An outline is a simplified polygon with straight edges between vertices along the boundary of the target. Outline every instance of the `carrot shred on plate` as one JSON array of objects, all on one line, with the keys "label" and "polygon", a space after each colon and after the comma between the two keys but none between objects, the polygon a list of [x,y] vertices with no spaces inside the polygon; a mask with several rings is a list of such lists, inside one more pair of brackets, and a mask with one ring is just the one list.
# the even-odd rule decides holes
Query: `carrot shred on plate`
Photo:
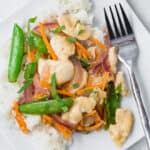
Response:
[{"label": "carrot shred on plate", "polygon": [[93,37],[90,37],[89,40],[90,41],[100,48],[106,51],[108,50],[107,46],[103,43],[97,39]]},{"label": "carrot shred on plate", "polygon": [[28,128],[27,127],[27,126],[22,115],[19,111],[19,105],[17,101],[14,101],[13,106],[13,108],[12,109],[15,114],[15,118],[19,127],[23,133],[28,134],[30,132]]},{"label": "carrot shred on plate", "polygon": [[61,95],[70,96],[71,97],[75,97],[75,95],[74,94],[69,92],[65,90],[57,90],[57,93]]},{"label": "carrot shred on plate", "polygon": [[44,97],[45,94],[41,93],[36,93],[38,94],[34,94],[33,98],[35,101],[41,99],[43,97]]},{"label": "carrot shred on plate", "polygon": [[76,40],[75,44],[79,50],[80,50],[83,57],[86,58],[90,58],[91,57],[90,54],[83,45],[82,45],[77,41]]},{"label": "carrot shred on plate", "polygon": [[43,88],[47,88],[49,91],[51,88],[51,87],[49,83],[45,80],[40,80],[40,84]]},{"label": "carrot shred on plate", "polygon": [[68,140],[71,140],[71,137],[72,131],[66,127],[62,125],[57,122],[51,117],[47,115],[43,115],[42,117],[43,119],[43,123],[51,125],[53,124],[53,125],[56,129],[57,130]]},{"label": "carrot shred on plate", "polygon": [[84,88],[77,91],[76,94],[79,95],[83,94],[85,91],[89,90],[93,90],[95,88],[99,88],[103,90],[105,89],[103,88],[105,88],[109,78],[109,72],[105,72],[101,81],[100,84],[88,86]]},{"label": "carrot shred on plate", "polygon": [[48,50],[48,51],[52,57],[52,59],[57,60],[58,59],[55,53],[50,44],[48,40],[45,32],[45,28],[43,24],[41,22],[39,25],[42,38]]},{"label": "carrot shred on plate", "polygon": [[27,56],[30,62],[33,62],[35,59],[35,55],[37,51],[36,49],[30,50],[28,47]]},{"label": "carrot shred on plate", "polygon": [[83,121],[82,119],[78,126],[77,129],[77,130],[82,131],[92,131],[100,129],[105,123],[103,120],[102,121],[97,111],[95,110],[94,110],[89,113],[84,114],[83,118],[86,117],[93,117],[95,122],[95,124],[91,126],[84,126]]}]

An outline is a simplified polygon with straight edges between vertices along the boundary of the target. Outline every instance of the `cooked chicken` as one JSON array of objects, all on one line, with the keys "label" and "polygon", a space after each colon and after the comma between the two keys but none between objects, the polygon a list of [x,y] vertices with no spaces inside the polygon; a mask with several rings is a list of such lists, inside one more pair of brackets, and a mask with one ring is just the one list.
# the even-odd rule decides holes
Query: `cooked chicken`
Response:
[{"label": "cooked chicken", "polygon": [[108,61],[109,61],[112,73],[114,73],[114,75],[117,71],[117,64],[118,60],[117,55],[117,48],[115,47],[113,47],[109,49],[108,57]]},{"label": "cooked chicken", "polygon": [[70,110],[71,111],[62,114],[62,119],[74,124],[76,124],[80,122],[83,116],[83,113],[91,112],[94,108],[96,105],[96,101],[92,96],[88,97],[80,96],[81,97],[77,97],[74,101],[74,104]]},{"label": "cooked chicken", "polygon": [[91,36],[91,32],[89,28],[85,26],[77,19],[73,17],[71,17],[68,15],[63,15],[58,17],[58,22],[60,26],[65,26],[65,30],[63,30],[63,32],[71,36],[75,37],[80,40],[86,40]]},{"label": "cooked chicken", "polygon": [[74,55],[75,53],[75,46],[74,44],[69,42],[66,40],[66,36],[60,35],[54,35],[51,39],[51,45],[52,47],[59,59],[68,59],[68,57]]},{"label": "cooked chicken", "polygon": [[115,143],[115,144],[119,146],[123,144],[129,135],[132,127],[133,121],[132,113],[127,109],[117,109],[116,114],[116,119],[115,117],[116,123],[115,125],[110,125],[109,131],[110,133],[110,135],[112,139]]},{"label": "cooked chicken", "polygon": [[[45,74],[48,74],[49,75],[49,79],[48,80],[50,83],[50,78],[53,73],[56,73],[56,79],[57,85],[60,85],[65,83],[69,81],[73,78],[74,72],[74,67],[72,63],[70,62],[72,61],[66,60],[60,60],[56,61],[52,60],[48,60],[40,59],[38,63],[38,72],[40,76],[40,79],[42,79]],[[45,69],[45,68],[49,67],[49,70]]]},{"label": "cooked chicken", "polygon": [[121,72],[121,71],[117,73],[115,83],[115,87],[119,86],[121,83],[121,89],[122,87],[121,91],[121,95],[123,96],[125,96],[129,95],[129,91],[126,84],[123,72]]},{"label": "cooked chicken", "polygon": [[90,47],[87,49],[90,54],[94,60],[96,57],[96,48],[97,47],[93,46],[91,47]]},{"label": "cooked chicken", "polygon": [[[82,69],[82,73],[80,77],[80,83],[77,85],[80,85],[76,88],[73,88],[73,84],[77,82],[74,80],[76,80],[74,76],[72,80],[72,82],[71,80],[70,86],[66,87],[68,88],[66,89],[72,93],[74,93],[80,89],[81,89],[86,86],[87,82],[88,74],[86,70],[84,69]],[[76,71],[74,75],[75,77],[76,75]]]}]

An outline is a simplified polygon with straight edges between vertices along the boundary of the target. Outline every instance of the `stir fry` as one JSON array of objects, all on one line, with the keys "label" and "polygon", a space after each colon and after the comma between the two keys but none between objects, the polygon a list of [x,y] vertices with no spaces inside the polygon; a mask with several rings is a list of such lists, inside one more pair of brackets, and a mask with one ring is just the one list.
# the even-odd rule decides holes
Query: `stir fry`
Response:
[{"label": "stir fry", "polygon": [[18,89],[19,98],[15,101],[12,109],[15,114],[15,117],[19,127],[24,133],[28,134],[31,132],[28,127],[24,119],[24,114],[36,115],[40,115],[42,119],[41,123],[47,125],[52,126],[62,134],[66,139],[71,140],[71,135],[75,132],[90,132],[104,128],[105,130],[109,129],[111,137],[116,144],[120,145],[125,141],[129,134],[132,127],[132,115],[129,110],[120,108],[121,96],[127,96],[129,92],[126,85],[123,72],[117,70],[117,65],[118,61],[117,56],[117,48],[111,46],[102,42],[94,37],[91,29],[76,18],[69,15],[62,15],[58,17],[56,22],[41,22],[31,29],[31,24],[36,22],[37,17],[31,18],[28,21],[26,33],[19,25],[15,24],[13,31],[11,49],[8,70],[8,78],[9,82],[17,82],[20,72],[24,72],[24,81],[20,89]]}]

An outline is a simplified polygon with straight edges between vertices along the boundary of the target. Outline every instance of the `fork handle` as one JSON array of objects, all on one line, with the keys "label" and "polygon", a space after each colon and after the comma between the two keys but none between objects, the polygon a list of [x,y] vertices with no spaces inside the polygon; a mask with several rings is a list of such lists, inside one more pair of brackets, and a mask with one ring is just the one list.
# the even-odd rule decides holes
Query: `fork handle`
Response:
[{"label": "fork handle", "polygon": [[147,143],[148,149],[149,150],[150,150],[150,126],[147,112],[146,111],[146,107],[145,109],[144,103],[142,98],[140,89],[138,83],[136,79],[135,74],[133,70],[128,68],[130,80],[131,80],[131,86],[133,94],[134,97],[137,105],[138,110],[140,117],[140,118],[142,125],[145,135]]}]

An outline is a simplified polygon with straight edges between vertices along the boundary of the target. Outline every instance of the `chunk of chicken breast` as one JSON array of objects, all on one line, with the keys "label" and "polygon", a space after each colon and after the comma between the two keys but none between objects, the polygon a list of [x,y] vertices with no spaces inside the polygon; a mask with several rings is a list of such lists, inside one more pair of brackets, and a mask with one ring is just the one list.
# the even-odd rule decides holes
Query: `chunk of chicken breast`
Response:
[{"label": "chunk of chicken breast", "polygon": [[115,47],[113,47],[109,49],[108,57],[108,61],[109,61],[112,73],[115,74],[117,71],[117,65],[118,61],[117,52],[117,48]]},{"label": "chunk of chicken breast", "polygon": [[126,84],[123,72],[121,71],[117,73],[115,83],[115,87],[119,86],[121,83],[121,89],[122,87],[121,91],[121,95],[123,96],[125,96],[129,95],[129,91]]},{"label": "chunk of chicken breast", "polygon": [[72,107],[69,112],[63,113],[62,115],[62,119],[74,124],[76,124],[80,122],[83,116],[83,113],[91,112],[94,108],[96,105],[96,101],[92,96],[88,97],[80,96],[81,97],[77,97],[74,101],[74,103]]},{"label": "chunk of chicken breast", "polygon": [[75,53],[75,46],[74,44],[69,42],[66,40],[66,36],[61,35],[57,35],[57,34],[52,37],[50,42],[52,47],[56,54],[59,59],[68,59],[68,57],[74,55]]},{"label": "chunk of chicken breast", "polygon": [[116,123],[115,125],[110,125],[109,131],[110,133],[110,135],[112,139],[115,143],[115,144],[119,146],[123,144],[129,135],[132,127],[133,121],[133,117],[131,112],[127,109],[117,109],[116,114],[116,119],[115,117]]},{"label": "chunk of chicken breast", "polygon": [[[45,74],[49,74],[49,78],[48,81],[50,82],[51,75],[54,73],[56,73],[56,79],[57,85],[60,85],[65,83],[69,81],[73,78],[74,72],[74,67],[72,63],[70,62],[72,61],[66,60],[57,60],[59,61],[51,60],[39,59],[38,66],[38,72],[40,76],[40,79],[42,79]],[[50,70],[45,70],[45,67],[46,69],[48,65],[49,69]]]},{"label": "chunk of chicken breast", "polygon": [[80,40],[87,40],[91,35],[91,33],[90,29],[81,23],[80,22],[77,18],[73,17],[71,17],[68,15],[62,15],[58,17],[58,22],[60,26],[65,26],[65,30],[62,31],[68,35],[75,37]]}]

